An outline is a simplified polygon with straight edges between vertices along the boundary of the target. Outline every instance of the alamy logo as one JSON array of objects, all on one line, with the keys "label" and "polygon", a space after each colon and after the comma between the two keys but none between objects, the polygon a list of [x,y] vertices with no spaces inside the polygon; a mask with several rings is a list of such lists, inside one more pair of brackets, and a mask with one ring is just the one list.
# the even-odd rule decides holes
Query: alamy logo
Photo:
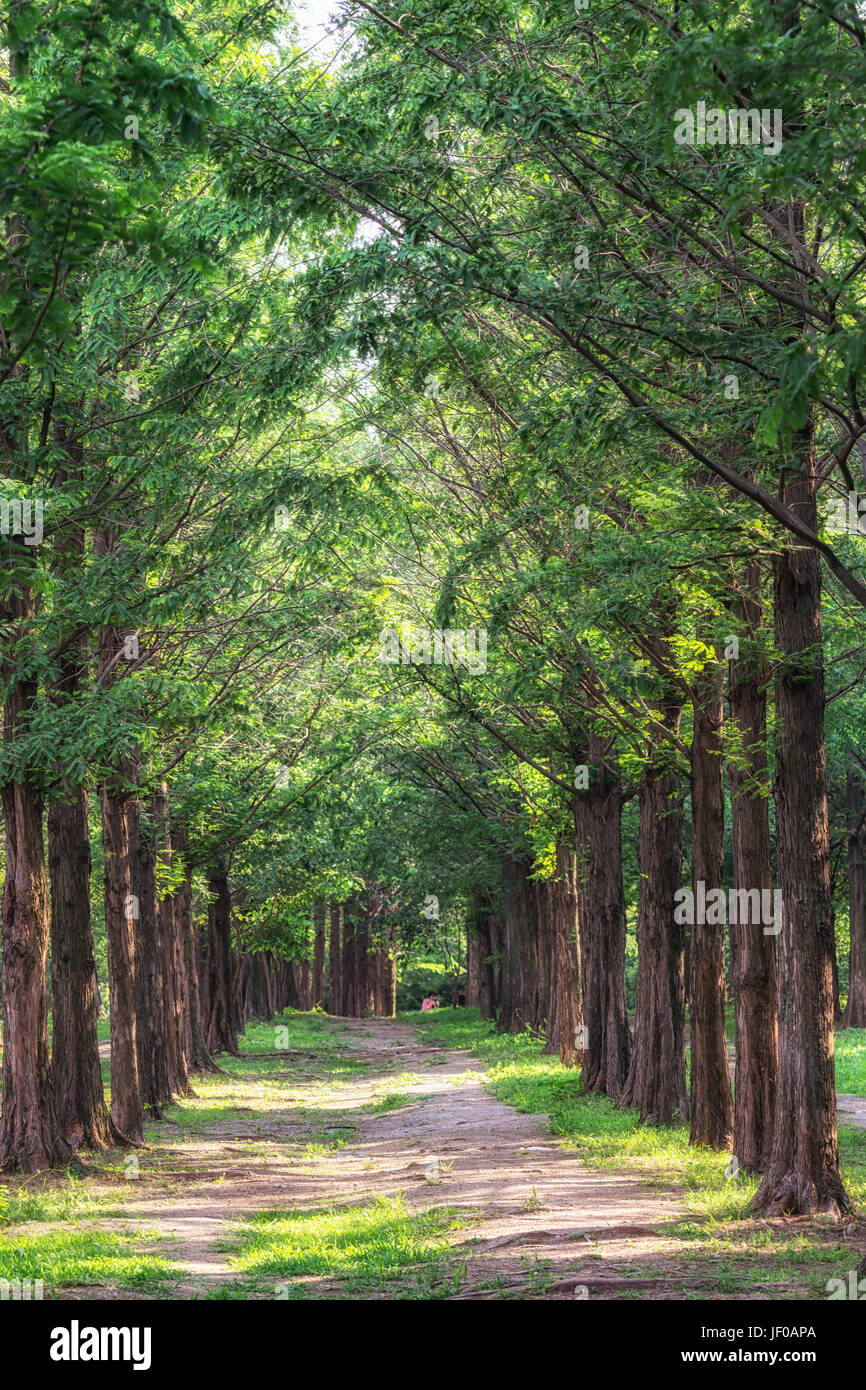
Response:
[{"label": "alamy logo", "polygon": [[39,1279],[32,1280],[28,1279],[23,1280],[0,1278],[0,1301],[42,1301],[44,1297],[44,1289],[43,1280]]},{"label": "alamy logo", "polygon": [[782,144],[782,109],[707,108],[706,101],[699,101],[694,111],[689,108],[679,108],[674,113],[675,128],[674,139],[677,144],[695,147],[706,145],[761,145],[769,156],[778,154]]},{"label": "alamy logo", "polygon": [[862,495],[854,491],[850,491],[845,498],[832,498],[827,507],[827,530],[834,534],[843,534],[866,535],[866,494]]},{"label": "alamy logo", "polygon": [[51,1333],[50,1358],[55,1361],[132,1361],[134,1371],[150,1369],[152,1332],[150,1328],[128,1327],[81,1327],[78,1320],[72,1320],[69,1327],[55,1327]]},{"label": "alamy logo", "polygon": [[0,504],[0,535],[22,535],[26,546],[38,546],[43,538],[43,500],[1,499]]},{"label": "alamy logo", "polygon": [[857,1271],[851,1270],[848,1274],[847,1287],[844,1278],[832,1278],[826,1282],[826,1289],[830,1297],[829,1301],[836,1300],[847,1300],[866,1301],[866,1279],[858,1279]]},{"label": "alamy logo", "polygon": [[707,889],[704,881],[697,881],[695,892],[688,888],[680,888],[674,895],[674,921],[679,924],[700,925],[736,925],[763,924],[763,935],[778,935],[782,925],[782,894],[780,890],[732,889],[726,894],[722,888]]},{"label": "alamy logo", "polygon": [[465,667],[470,674],[484,673],[487,668],[487,633],[485,629],[443,629],[412,628],[412,624],[404,622],[399,629],[386,627],[380,634],[381,645],[378,661],[388,664],[442,664]]}]

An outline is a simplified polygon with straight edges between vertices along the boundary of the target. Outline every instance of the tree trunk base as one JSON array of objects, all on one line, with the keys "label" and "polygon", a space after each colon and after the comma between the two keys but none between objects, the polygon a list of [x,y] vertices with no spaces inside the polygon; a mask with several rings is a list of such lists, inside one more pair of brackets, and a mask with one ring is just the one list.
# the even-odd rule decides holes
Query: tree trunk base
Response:
[{"label": "tree trunk base", "polygon": [[753,1199],[752,1211],[756,1214],[768,1217],[827,1214],[839,1218],[851,1212],[850,1202],[841,1183],[819,1192],[815,1184],[795,1173],[791,1172],[784,1175],[780,1181],[766,1178]]}]

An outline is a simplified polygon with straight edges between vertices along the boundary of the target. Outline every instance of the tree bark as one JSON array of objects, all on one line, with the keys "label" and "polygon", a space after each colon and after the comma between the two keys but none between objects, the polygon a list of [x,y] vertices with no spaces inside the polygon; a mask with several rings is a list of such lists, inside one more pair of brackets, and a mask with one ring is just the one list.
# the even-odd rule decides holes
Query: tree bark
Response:
[{"label": "tree bark", "polygon": [[537,997],[539,942],[538,896],[535,885],[526,878],[520,886],[517,937],[519,956],[519,979],[520,983],[519,1004],[516,1011],[520,1031],[527,1027],[537,1032],[542,1022],[539,1012]]},{"label": "tree bark", "polygon": [[[761,1174],[769,1161],[777,1079],[776,960],[775,935],[766,932],[759,912],[756,921],[729,926],[731,974],[736,1019],[733,1151],[741,1170]],[[737,749],[729,764],[732,823],[733,889],[771,892],[772,878],[766,751],[766,695],[756,660],[743,657],[729,663],[729,708]],[[744,622],[755,632],[761,621],[759,567],[750,565],[744,577],[741,606]]]},{"label": "tree bark", "polygon": [[578,904],[575,856],[559,841],[556,847],[557,878],[554,882],[551,899],[552,915],[552,968],[550,974],[552,989],[551,1011],[553,1040],[561,1062],[566,1068],[575,1065],[576,1052],[583,1051],[576,1037],[577,1027],[583,1015],[582,986],[579,939]]},{"label": "tree bark", "polygon": [[529,930],[527,906],[528,887],[526,876],[529,866],[522,861],[508,860],[506,867],[507,889],[503,905],[501,985],[501,1006],[499,1016],[499,1027],[504,1031],[521,1032],[528,1022],[525,1000],[529,982],[524,980],[523,972],[529,955],[525,943]]},{"label": "tree bark", "polygon": [[607,743],[596,735],[590,735],[589,754],[593,777],[587,790],[589,875],[584,911],[587,919],[580,932],[581,952],[582,1016],[584,1030],[582,1084],[585,1091],[619,1097],[627,1080],[631,1051],[631,1036],[628,1022],[625,981],[626,918],[622,871],[621,821],[622,811],[622,790],[618,776],[607,765]]},{"label": "tree bark", "polygon": [[192,870],[189,860],[190,848],[188,827],[184,821],[178,820],[172,826],[172,852],[183,860],[184,872],[181,885],[174,897],[173,914],[178,935],[179,994],[183,1021],[183,1048],[189,1072],[216,1072],[220,1070],[210,1054],[206,1040],[204,1015],[200,999],[198,935],[195,926],[192,901]]},{"label": "tree bark", "polygon": [[[824,681],[822,652],[820,559],[811,547],[786,549],[775,563],[775,636],[782,659],[777,684],[776,808],[778,879],[782,897],[782,926],[778,941],[779,1059],[773,1144],[764,1180],[754,1200],[754,1210],[768,1215],[828,1213],[839,1214],[850,1209],[839,1168],[834,1071],[833,934],[824,736]],[[783,492],[785,504],[813,528],[817,528],[816,461],[811,422],[794,437],[794,450]],[[804,234],[799,213],[790,229],[799,240]]]},{"label": "tree bark", "polygon": [[473,919],[474,925],[473,936],[478,973],[478,1003],[481,1019],[486,1020],[496,1019],[495,997],[496,999],[493,958],[494,949],[491,933],[492,906],[489,901],[479,897],[477,908]]},{"label": "tree bark", "polygon": [[866,1028],[866,800],[862,781],[858,773],[850,770],[847,775],[846,796],[848,827],[849,896],[850,907],[850,939],[848,995],[843,1022],[845,1027]]},{"label": "tree bark", "polygon": [[330,905],[329,962],[329,977],[328,1010],[332,1015],[339,1015],[341,1011],[341,911],[339,903],[332,901]]},{"label": "tree bark", "polygon": [[162,985],[161,999],[157,1001],[161,1007],[165,1045],[165,1063],[168,1098],[188,1092],[188,1073],[183,1039],[184,1029],[180,993],[180,981],[183,968],[182,952],[174,908],[174,898],[164,891],[160,897],[158,883],[160,869],[172,870],[173,854],[169,821],[168,788],[163,782],[152,797],[151,810],[156,850],[157,883],[156,902],[157,938],[160,950],[159,972]]},{"label": "tree bark", "polygon": [[213,1055],[223,1051],[235,1056],[239,1055],[238,1041],[234,1025],[232,1002],[233,967],[231,929],[231,896],[226,865],[220,860],[210,867],[207,874],[210,897],[208,916],[208,955],[207,964],[209,1012],[206,1034],[208,1051]]},{"label": "tree bark", "polygon": [[[670,747],[656,747],[650,754],[639,792],[640,821],[638,851],[640,879],[637,935],[639,952],[633,1053],[621,1103],[638,1106],[641,1120],[662,1124],[685,1120],[689,1111],[685,1075],[683,928],[674,921],[675,892],[681,887],[681,852],[682,794],[678,776],[671,764]],[[672,697],[658,703],[658,718],[674,734],[679,722],[679,706]]]},{"label": "tree bark", "polygon": [[[66,1161],[71,1152],[61,1133],[51,1088],[47,1027],[47,955],[49,935],[48,887],[43,843],[42,800],[38,786],[22,772],[12,773],[1,789],[5,833],[5,868],[0,935],[2,954],[3,1074],[0,1113],[0,1168],[36,1171]],[[0,604],[0,620],[7,626],[2,649],[2,676],[6,692],[3,714],[4,752],[13,757],[19,733],[37,704],[37,681],[34,675],[22,676],[17,663],[16,638],[30,639],[37,614],[37,599],[28,581],[35,557],[20,537],[3,538],[4,557],[11,562]],[[17,445],[4,428],[0,434],[0,452],[9,471],[13,470]]]},{"label": "tree bark", "polygon": [[[19,1167],[30,1173],[66,1162],[73,1152],[62,1135],[62,1127],[54,1105],[49,1068],[46,966],[49,934],[48,891],[42,836],[42,805],[35,788],[25,781],[6,783],[2,789],[5,835],[6,872],[2,906],[3,993],[3,1092],[0,1116],[0,1168],[8,1171]],[[20,683],[6,702],[5,737],[13,740],[18,719],[35,692]]]},{"label": "tree bark", "polygon": [[312,1007],[323,1007],[325,996],[325,932],[326,904],[324,900],[317,900],[314,906],[314,954],[312,988]]},{"label": "tree bark", "polygon": [[[599,972],[601,942],[598,934],[600,925],[594,918],[590,903],[590,889],[592,857],[593,794],[588,739],[583,746],[572,746],[571,761],[587,769],[588,785],[576,792],[572,799],[572,815],[574,824],[575,886],[579,948],[582,975],[581,984],[580,1035],[575,1035],[575,1053],[570,1063],[580,1066],[585,1085],[589,1072],[587,1065],[587,1044],[592,1042],[600,1046],[601,1029],[597,1006],[603,986]],[[587,1018],[587,1009],[593,1015],[591,1023]]]},{"label": "tree bark", "polygon": [[297,1006],[301,1011],[308,1012],[312,1007],[311,964],[308,958],[293,964],[296,972],[296,990],[298,1002]]},{"label": "tree bark", "polygon": [[87,794],[83,787],[76,787],[61,801],[50,806],[48,817],[49,868],[51,888],[51,969],[53,1016],[51,1064],[51,1084],[60,1132],[71,1149],[105,1149],[123,1140],[111,1121],[102,1081],[97,1027],[98,1007],[90,893],[91,854],[87,818]]},{"label": "tree bark", "polygon": [[355,933],[357,929],[356,918],[357,912],[356,901],[353,897],[346,905],[343,915],[343,945],[341,965],[342,1000],[340,1012],[343,1016],[350,1017],[356,1016],[355,1000],[356,996],[355,985]]},{"label": "tree bark", "polygon": [[142,1143],[144,1114],[140,1081],[137,1039],[135,930],[138,907],[131,843],[127,793],[117,786],[105,784],[100,789],[105,882],[105,918],[109,981],[111,1058],[111,1116],[117,1128],[133,1143]]},{"label": "tree bark", "polygon": [[394,1017],[396,1013],[397,968],[392,936],[387,946],[384,950],[384,989],[383,1010],[385,1017]]},{"label": "tree bark", "polygon": [[356,993],[357,1017],[370,1016],[373,1012],[373,1000],[372,977],[373,956],[369,952],[370,943],[368,922],[365,914],[359,921],[356,928],[355,946]]},{"label": "tree bark", "polygon": [[472,916],[467,933],[467,974],[465,995],[467,1006],[475,1006],[479,1005],[481,986],[480,982],[482,969],[479,951],[480,938],[475,925],[481,908],[480,894],[476,892],[473,898]]},{"label": "tree bark", "polygon": [[[724,963],[725,912],[718,912],[718,922],[694,922],[691,935],[690,1028],[691,1059],[690,1076],[691,1145],[727,1149],[733,1136],[733,1104],[727,1056]],[[704,892],[722,891],[724,866],[723,709],[721,667],[713,660],[696,680],[693,707],[692,774],[692,885],[697,902],[699,882],[704,885]]]},{"label": "tree bark", "polygon": [[557,878],[536,882],[538,929],[538,967],[536,1008],[545,1039],[544,1052],[552,1055],[560,1051],[559,986],[556,969],[556,951],[559,903]]},{"label": "tree bark", "polygon": [[[84,785],[66,784],[48,812],[48,838],[51,897],[51,976],[53,1021],[50,1077],[57,1117],[64,1138],[71,1148],[105,1149],[123,1140],[111,1119],[102,1082],[97,1022],[104,1016],[97,983],[91,908],[91,851],[88,823],[88,799]],[[67,712],[78,694],[86,662],[85,637],[73,639],[59,659],[52,696],[54,705]],[[86,540],[83,526],[64,527],[54,543],[53,569],[65,579],[78,580],[83,572]],[[66,424],[56,423],[54,437],[67,454],[69,466],[58,469],[58,482],[80,477],[82,445],[71,445]]]},{"label": "tree bark", "polygon": [[249,956],[249,985],[246,1017],[259,1022],[269,1022],[274,1014],[274,1008],[270,976],[265,953],[258,951]]},{"label": "tree bark", "polygon": [[161,1119],[170,1098],[166,1049],[167,1045],[163,1002],[165,986],[162,973],[163,948],[159,936],[156,875],[156,845],[152,823],[142,824],[141,803],[131,797],[127,804],[134,844],[139,902],[137,930],[136,979],[136,1027],[140,1083],[143,1102],[152,1119]]},{"label": "tree bark", "polygon": [[291,973],[288,962],[278,956],[275,965],[275,1012],[279,1015],[288,1007],[292,1006]]}]

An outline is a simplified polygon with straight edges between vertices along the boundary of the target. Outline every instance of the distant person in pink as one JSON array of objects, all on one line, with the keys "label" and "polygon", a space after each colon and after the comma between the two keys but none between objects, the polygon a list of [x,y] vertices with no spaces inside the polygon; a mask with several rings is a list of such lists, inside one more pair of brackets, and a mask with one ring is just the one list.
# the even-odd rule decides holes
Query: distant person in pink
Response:
[{"label": "distant person in pink", "polygon": [[422,1011],[426,1011],[438,1009],[438,999],[436,993],[432,991],[423,999],[421,1007]]}]

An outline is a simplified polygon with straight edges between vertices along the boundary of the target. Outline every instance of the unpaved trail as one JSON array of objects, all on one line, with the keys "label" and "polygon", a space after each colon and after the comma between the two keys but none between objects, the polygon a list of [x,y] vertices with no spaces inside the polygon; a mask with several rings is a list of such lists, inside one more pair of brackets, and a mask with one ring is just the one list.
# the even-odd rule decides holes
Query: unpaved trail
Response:
[{"label": "unpaved trail", "polygon": [[[547,1132],[547,1116],[521,1114],[487,1093],[479,1062],[470,1054],[420,1039],[414,1026],[393,1021],[327,1018],[324,1033],[338,1034],[348,1075],[321,1074],[315,1050],[248,1055],[258,1073],[231,1076],[232,1103],[218,1122],[197,1124],[194,1134],[164,1122],[154,1146],[142,1156],[142,1178],[133,1193],[127,1188],[122,1221],[99,1223],[162,1233],[172,1239],[164,1253],[183,1269],[182,1283],[171,1290],[171,1298],[204,1298],[242,1279],[225,1248],[240,1222],[268,1210],[303,1212],[361,1204],[377,1196],[402,1196],[410,1212],[445,1206],[465,1214],[465,1224],[448,1235],[459,1277],[436,1295],[461,1299],[507,1297],[556,1299],[732,1297],[718,1291],[705,1262],[692,1264],[681,1240],[663,1229],[688,1215],[676,1188],[641,1182],[634,1174],[591,1170]],[[334,1276],[305,1278],[307,1297],[340,1297],[341,1284]],[[144,1296],[108,1287],[79,1289],[66,1296],[88,1299]],[[370,1108],[390,1091],[408,1097],[401,1108],[375,1113]],[[303,1126],[313,1122],[323,1143],[302,1150]],[[759,1284],[744,1297],[778,1297]],[[395,1297],[387,1288],[365,1297]],[[277,1297],[264,1289],[248,1296]]]},{"label": "unpaved trail", "polygon": [[[575,1298],[592,1275],[592,1296],[617,1296],[622,1290],[666,1281],[623,1276],[618,1268],[668,1253],[676,1243],[658,1228],[685,1215],[677,1194],[647,1187],[628,1174],[592,1172],[546,1132],[547,1116],[521,1114],[487,1093],[477,1060],[470,1053],[419,1040],[414,1026],[388,1020],[327,1019],[349,1047],[345,1055],[368,1068],[336,1085],[305,1075],[304,1058],[275,1054],[276,1093],[263,1113],[256,1104],[255,1124],[238,1117],[173,1140],[171,1123],[161,1125],[157,1155],[147,1150],[141,1157],[143,1171],[157,1158],[158,1183],[145,1171],[134,1195],[126,1188],[123,1219],[98,1224],[128,1230],[134,1227],[172,1237],[165,1254],[184,1269],[183,1283],[171,1296],[195,1299],[238,1278],[223,1247],[236,1222],[270,1209],[302,1211],[402,1195],[410,1212],[445,1206],[465,1211],[468,1224],[451,1238],[462,1267],[456,1296],[496,1297],[492,1283],[530,1297]],[[320,1125],[352,1133],[346,1147],[297,1160],[297,1106],[306,1114],[313,1105]],[[388,1090],[407,1094],[412,1100],[400,1109],[372,1114],[369,1107]],[[66,1295],[83,1299],[137,1297],[132,1291],[89,1287]],[[338,1281],[314,1280],[316,1294],[335,1296]],[[256,1078],[237,1077],[240,1090]]]},{"label": "unpaved trail", "polygon": [[[546,1116],[521,1114],[487,1093],[477,1062],[470,1054],[419,1042],[412,1026],[366,1019],[351,1029],[369,1059],[398,1053],[401,1069],[419,1076],[416,1084],[399,1087],[413,1096],[413,1102],[400,1110],[363,1118],[356,1148],[329,1166],[333,1193],[353,1202],[365,1195],[403,1193],[411,1209],[441,1203],[483,1216],[465,1249],[467,1293],[475,1280],[527,1283],[527,1274],[538,1261],[550,1263],[549,1277],[580,1284],[574,1265],[608,1265],[619,1253],[631,1261],[667,1243],[655,1228],[685,1215],[676,1195],[651,1190],[629,1175],[592,1172],[546,1132]],[[604,1243],[604,1258],[593,1258],[594,1247]],[[559,1294],[574,1297],[574,1289],[562,1289]]]}]

